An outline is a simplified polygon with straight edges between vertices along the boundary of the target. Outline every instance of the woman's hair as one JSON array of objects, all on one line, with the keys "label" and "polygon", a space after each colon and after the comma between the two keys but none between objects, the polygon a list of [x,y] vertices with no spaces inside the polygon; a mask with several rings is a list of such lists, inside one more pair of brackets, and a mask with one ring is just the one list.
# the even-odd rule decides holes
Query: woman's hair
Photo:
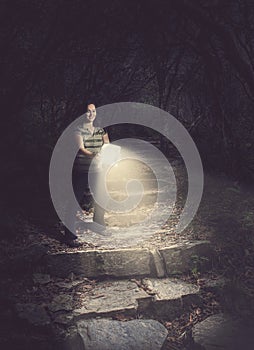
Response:
[{"label": "woman's hair", "polygon": [[93,100],[91,103],[90,99],[88,102],[86,99],[85,103],[84,107],[85,105],[85,112],[87,112],[87,109],[90,104],[91,106],[91,104],[96,106],[96,104]]}]

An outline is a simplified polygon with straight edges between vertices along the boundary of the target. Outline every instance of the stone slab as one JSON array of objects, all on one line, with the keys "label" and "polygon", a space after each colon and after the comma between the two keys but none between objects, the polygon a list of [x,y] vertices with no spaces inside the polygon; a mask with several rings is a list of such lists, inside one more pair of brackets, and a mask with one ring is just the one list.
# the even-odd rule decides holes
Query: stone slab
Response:
[{"label": "stone slab", "polygon": [[81,308],[74,310],[74,316],[76,319],[81,318],[87,318],[91,316],[96,317],[96,316],[107,315],[107,317],[111,316],[117,313],[122,313],[124,312],[129,314],[136,315],[138,307],[138,299],[149,298],[149,295],[142,289],[138,287],[136,283],[126,280],[121,280],[119,281],[103,282],[97,283],[91,294],[88,295],[83,299]]},{"label": "stone slab", "polygon": [[199,292],[199,287],[195,285],[184,282],[179,280],[167,278],[162,279],[150,278],[145,278],[141,281],[145,286],[148,291],[155,295],[156,295],[156,300],[165,300],[176,299],[180,298],[185,295],[194,294],[200,293]]},{"label": "stone slab", "polygon": [[172,275],[184,273],[189,272],[193,270],[204,271],[210,268],[212,264],[214,257],[214,252],[212,249],[209,241],[198,241],[196,242],[189,242],[178,244],[172,245],[171,247],[167,247],[159,249],[159,251],[164,260],[165,265],[166,269],[168,275]]},{"label": "stone slab", "polygon": [[72,273],[78,276],[91,277],[113,277],[122,278],[138,276],[139,277],[162,277],[194,271],[203,271],[210,268],[214,258],[214,253],[208,241],[198,241],[196,242],[182,243],[159,249],[137,248],[107,249],[102,250],[90,250],[74,252],[50,254],[46,256],[44,261],[48,269],[50,275],[61,277],[66,277]]},{"label": "stone slab", "polygon": [[[52,319],[54,323],[69,325],[83,319],[88,319],[102,317],[120,317],[130,316],[135,319],[139,315],[149,318],[165,319],[170,320],[181,315],[183,311],[198,295],[199,289],[195,286],[179,280],[166,278],[162,279],[148,278],[141,280],[110,280],[93,283],[87,289],[85,282],[83,287],[76,283],[78,281],[72,281],[73,289],[68,285],[67,292],[64,287],[62,290],[57,289],[48,304],[42,306],[40,303],[17,304],[16,309],[19,317],[26,320],[35,325],[48,325]],[[55,289],[52,283],[52,291]],[[60,282],[56,282],[57,287]],[[77,285],[77,290],[74,289]]]},{"label": "stone slab", "polygon": [[152,303],[148,309],[143,312],[157,318],[171,320],[181,315],[184,310],[188,310],[191,304],[201,305],[202,303],[201,298],[199,294],[199,288],[195,285],[184,282],[179,280],[167,278],[160,279],[150,278],[146,278],[141,281],[145,287],[145,290],[150,294],[155,295]]},{"label": "stone slab", "polygon": [[66,277],[71,273],[88,277],[93,277],[108,276],[117,277],[146,276],[151,274],[150,261],[151,257],[149,249],[130,248],[132,249],[102,250],[79,251],[77,252],[50,254],[45,257],[45,262],[48,268],[49,274],[60,277]]},{"label": "stone slab", "polygon": [[195,325],[192,330],[192,337],[194,342],[193,349],[197,349],[198,347],[207,350],[216,350],[220,349],[227,350],[254,350],[254,340],[253,327],[250,327],[250,325],[245,325],[237,319],[233,319],[231,316],[223,314],[216,314]]},{"label": "stone slab", "polygon": [[113,281],[108,281],[97,283],[91,294],[85,296],[81,303],[81,308],[74,310],[74,320],[95,317],[110,317],[119,314],[131,315],[135,317],[139,314],[149,317],[154,317],[172,319],[178,316],[193,303],[201,304],[198,287],[178,280],[173,280],[168,278],[160,279],[152,279],[144,278],[141,283],[127,280]]},{"label": "stone slab", "polygon": [[[85,350],[134,350],[161,350],[168,333],[166,328],[160,323],[154,320],[133,320],[125,322],[103,319],[98,320],[90,320],[78,322],[78,331],[82,338]],[[73,348],[69,348],[69,350],[76,350],[74,347]]]}]

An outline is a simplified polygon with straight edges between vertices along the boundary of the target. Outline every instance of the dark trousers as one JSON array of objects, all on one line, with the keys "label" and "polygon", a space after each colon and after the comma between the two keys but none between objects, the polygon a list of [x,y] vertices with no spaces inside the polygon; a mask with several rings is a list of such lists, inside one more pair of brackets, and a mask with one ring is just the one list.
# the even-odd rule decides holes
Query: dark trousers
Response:
[{"label": "dark trousers", "polygon": [[[89,188],[88,177],[88,173],[80,171],[73,171],[72,176],[73,189],[77,202],[80,205],[83,198],[85,194]],[[77,204],[69,203],[67,205],[65,216],[65,222],[74,234],[75,232],[76,215],[79,208]],[[94,210],[93,221],[98,223],[104,226],[105,225],[104,218],[105,211],[102,207],[97,204],[95,200],[93,202],[94,206]],[[101,175],[101,172],[95,172],[92,177],[93,181],[98,182]],[[95,190],[99,190],[99,183],[98,186],[94,186]],[[92,195],[96,195],[96,193],[92,193]]]}]

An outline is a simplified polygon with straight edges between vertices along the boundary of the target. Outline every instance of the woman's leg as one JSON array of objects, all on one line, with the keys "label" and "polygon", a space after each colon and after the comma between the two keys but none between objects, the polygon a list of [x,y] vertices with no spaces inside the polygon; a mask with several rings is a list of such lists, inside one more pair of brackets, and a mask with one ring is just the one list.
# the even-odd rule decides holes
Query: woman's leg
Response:
[{"label": "woman's leg", "polygon": [[80,205],[84,192],[88,186],[88,178],[87,173],[77,172],[73,172],[72,179],[73,185],[73,189],[76,199],[76,203],[74,202],[69,202],[66,209],[65,221],[69,228],[65,227],[65,234],[67,239],[76,239],[77,237],[75,233],[76,231],[76,226],[75,228],[76,220],[76,215],[78,210],[80,209]]},{"label": "woman's leg", "polygon": [[[94,199],[94,212],[93,221],[103,226],[106,226],[104,219],[106,203],[105,195],[106,187],[104,176],[104,171],[99,171],[101,172],[95,172],[93,178],[93,194],[95,198]],[[98,200],[100,204],[97,203],[95,199],[97,199]]]}]

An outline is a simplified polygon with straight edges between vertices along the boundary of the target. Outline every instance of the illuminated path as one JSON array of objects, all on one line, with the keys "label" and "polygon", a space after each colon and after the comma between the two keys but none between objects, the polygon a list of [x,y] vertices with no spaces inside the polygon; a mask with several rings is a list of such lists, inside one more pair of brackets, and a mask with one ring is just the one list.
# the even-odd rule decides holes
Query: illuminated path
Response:
[{"label": "illuminated path", "polygon": [[[175,179],[171,177],[166,178],[164,170],[160,160],[149,158],[149,165],[152,167],[146,166],[149,155],[145,149],[142,155],[144,162],[129,160],[122,160],[119,164],[110,171],[107,182],[107,186],[110,196],[116,201],[124,200],[127,196],[126,188],[126,184],[129,180],[136,179],[142,184],[143,188],[142,198],[138,206],[129,212],[123,213],[119,213],[108,211],[105,216],[107,225],[107,229],[104,236],[87,229],[86,228],[86,222],[88,228],[92,220],[92,215],[81,214],[79,217],[85,222],[80,221],[78,225],[78,236],[80,242],[86,242],[104,248],[111,248],[135,246],[150,238],[152,233],[160,229],[170,215],[170,211],[172,211],[174,206],[175,186]],[[157,217],[148,222],[144,221],[148,217],[153,218],[153,215]],[[151,168],[157,170],[156,178]],[[160,182],[160,187],[158,190],[158,185],[157,178]]]}]

